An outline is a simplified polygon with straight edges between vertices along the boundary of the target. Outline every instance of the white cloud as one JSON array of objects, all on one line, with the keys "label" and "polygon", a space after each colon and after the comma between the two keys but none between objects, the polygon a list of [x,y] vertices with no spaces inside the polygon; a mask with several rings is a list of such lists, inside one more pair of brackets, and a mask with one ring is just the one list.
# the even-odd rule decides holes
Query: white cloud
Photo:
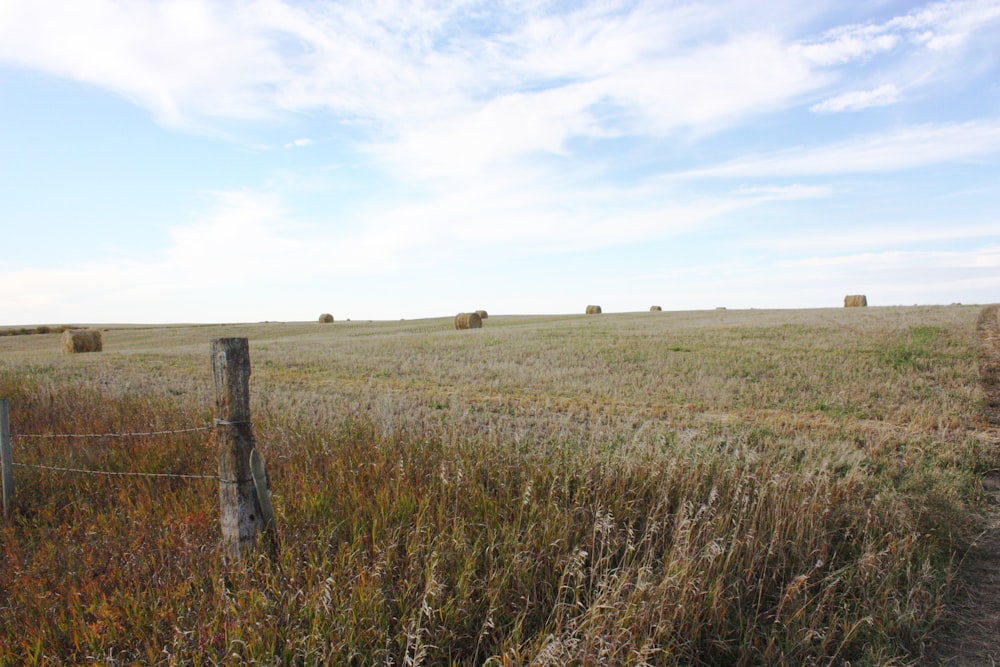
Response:
[{"label": "white cloud", "polygon": [[792,268],[801,268],[813,270],[835,269],[853,269],[885,272],[903,268],[920,268],[926,270],[948,268],[977,269],[993,269],[1000,268],[1000,246],[990,246],[972,251],[900,251],[868,252],[834,256],[812,257],[791,261],[781,262],[781,266]]},{"label": "white cloud", "polygon": [[[711,126],[782,104],[823,83],[765,27],[736,31],[725,40],[707,38],[725,14],[705,8],[640,3],[635,6],[593,4],[547,16],[532,6],[458,2],[432,6],[389,2],[358,9],[342,4],[294,5],[272,0],[241,4],[202,2],[121,4],[110,0],[76,3],[35,0],[7,3],[0,10],[0,59],[107,88],[151,111],[162,123],[200,127],[231,119],[273,118],[289,112],[321,110],[364,123],[386,141],[401,140],[403,151],[435,138],[448,126],[467,133],[497,126],[497,144],[509,145],[518,123],[528,136],[500,153],[558,149],[567,136],[604,137],[620,132],[665,134],[684,127]],[[616,118],[601,117],[594,109],[600,105],[617,109]],[[467,24],[479,13],[486,28],[470,31]]]},{"label": "white cloud", "polygon": [[245,191],[208,193],[214,201],[211,210],[198,216],[193,225],[175,226],[169,229],[170,242],[161,262],[184,279],[197,283],[226,284],[237,283],[248,278],[288,269],[288,259],[308,255],[308,243],[295,237],[302,231],[302,226],[291,221],[276,195]]},{"label": "white cloud", "polygon": [[837,28],[828,32],[821,41],[805,43],[794,47],[793,51],[813,63],[823,66],[832,66],[870,57],[878,53],[891,50],[899,43],[899,37],[885,32],[884,28],[877,26],[857,26],[853,25]]},{"label": "white cloud", "polygon": [[929,50],[940,50],[961,45],[975,32],[985,30],[1000,19],[1000,3],[996,0],[948,0],[944,2],[931,3],[880,24],[873,23],[838,26],[829,30],[819,39],[802,41],[794,47],[794,51],[813,63],[823,66],[834,66],[857,60],[867,60],[879,54],[897,49],[905,42],[926,46]]},{"label": "white cloud", "polygon": [[306,147],[311,145],[315,142],[308,138],[299,138],[285,144],[284,145],[285,148],[295,148]]},{"label": "white cloud", "polygon": [[872,90],[853,91],[835,96],[810,107],[810,111],[822,113],[826,112],[833,113],[847,111],[856,111],[868,108],[892,105],[900,101],[902,92],[893,84],[886,84]]},{"label": "white cloud", "polygon": [[[881,24],[836,26],[817,39],[788,42],[767,16],[745,11],[739,5],[589,4],[549,14],[532,3],[498,5],[465,0],[431,5],[391,1],[357,8],[349,4],[294,4],[273,0],[234,4],[217,2],[123,3],[106,0],[75,4],[48,0],[12,1],[0,6],[0,59],[104,87],[151,111],[162,122],[177,126],[224,128],[226,120],[276,118],[289,113],[326,111],[369,131],[371,152],[400,176],[422,178],[469,174],[495,163],[538,153],[563,154],[572,139],[598,140],[622,136],[671,136],[679,131],[710,132],[734,124],[746,116],[790,106],[835,82],[835,67],[898,49],[902,39],[928,44],[981,30],[1000,15],[1000,2],[983,0],[931,4]],[[891,85],[872,90],[843,93],[811,107],[816,111],[843,111],[894,103],[900,92]],[[306,146],[302,138],[285,147]]]},{"label": "white cloud", "polygon": [[807,230],[774,238],[763,239],[754,245],[782,251],[795,253],[824,251],[829,252],[847,250],[897,248],[957,242],[980,244],[986,240],[1000,238],[1000,222],[990,225],[972,225],[958,224],[946,226],[909,222],[903,226],[880,224],[852,228],[848,234],[841,229],[827,230]]},{"label": "white cloud", "polygon": [[905,127],[891,132],[866,136],[816,147],[785,150],[773,153],[742,158],[711,167],[676,173],[675,178],[697,178],[720,177],[757,178],[880,172],[911,169],[949,162],[978,159],[997,155],[1000,151],[1000,119],[946,124],[930,124]]},{"label": "white cloud", "polygon": [[964,43],[972,34],[1000,21],[1000,3],[995,0],[954,0],[929,4],[886,23],[887,29],[906,31],[912,40],[925,45],[932,50],[939,50],[953,48]]}]

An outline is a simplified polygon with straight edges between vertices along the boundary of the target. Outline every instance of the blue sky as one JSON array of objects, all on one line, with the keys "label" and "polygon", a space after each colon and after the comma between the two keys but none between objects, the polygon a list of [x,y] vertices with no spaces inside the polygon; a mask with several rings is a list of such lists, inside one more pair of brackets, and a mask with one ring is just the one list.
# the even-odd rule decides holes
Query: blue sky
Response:
[{"label": "blue sky", "polygon": [[0,0],[0,324],[312,320],[329,311],[339,319],[390,319],[440,316],[481,307],[494,314],[582,312],[587,304],[600,304],[606,312],[663,309],[839,307],[847,293],[866,293],[871,305],[992,303],[1000,294],[1000,0],[912,2],[395,2]]}]

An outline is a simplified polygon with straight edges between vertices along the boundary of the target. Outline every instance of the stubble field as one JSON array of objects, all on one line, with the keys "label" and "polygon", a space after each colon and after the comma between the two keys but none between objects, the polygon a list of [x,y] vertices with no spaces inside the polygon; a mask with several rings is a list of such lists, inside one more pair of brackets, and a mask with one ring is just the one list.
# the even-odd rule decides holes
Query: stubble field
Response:
[{"label": "stubble field", "polygon": [[[1000,464],[996,426],[990,423],[981,377],[980,306],[777,311],[720,311],[489,317],[481,330],[455,331],[449,318],[406,321],[105,328],[101,353],[64,355],[57,334],[0,336],[0,398],[9,398],[16,487],[12,516],[0,525],[0,664],[404,664],[903,665],[918,659],[946,600],[960,558],[982,526],[986,500],[980,478]],[[210,430],[213,414],[209,341],[226,335],[250,338],[254,430],[270,476],[282,546],[275,560],[253,555],[240,565],[224,564],[219,542],[217,458]],[[34,466],[208,477],[147,477],[58,471]],[[179,431],[154,435],[63,437]]]}]

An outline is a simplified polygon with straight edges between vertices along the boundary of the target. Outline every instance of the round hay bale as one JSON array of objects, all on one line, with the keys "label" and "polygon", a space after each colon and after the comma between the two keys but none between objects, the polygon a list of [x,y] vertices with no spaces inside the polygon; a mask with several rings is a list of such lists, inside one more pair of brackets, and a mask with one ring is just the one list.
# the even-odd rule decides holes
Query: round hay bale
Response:
[{"label": "round hay bale", "polygon": [[480,319],[484,320],[488,318],[488,314],[487,311],[483,310],[476,310],[475,312],[480,318]]},{"label": "round hay bale", "polygon": [[459,313],[455,318],[455,328],[459,330],[470,329],[475,329],[482,328],[482,318],[475,312],[471,312],[467,313]]},{"label": "round hay bale", "polygon": [[587,315],[596,314],[601,314],[603,309],[598,305],[588,305],[585,311]]},{"label": "round hay bale", "polygon": [[101,331],[94,329],[68,329],[63,334],[62,342],[64,351],[66,353],[100,352],[103,348]]},{"label": "round hay bale", "polygon": [[662,312],[662,307],[658,305],[654,305],[650,307],[650,312]]},{"label": "round hay bale", "polygon": [[844,298],[844,307],[867,307],[867,299],[866,295],[846,295]]},{"label": "round hay bale", "polygon": [[320,323],[334,323],[334,317],[330,313],[325,313],[320,315],[319,320]]}]

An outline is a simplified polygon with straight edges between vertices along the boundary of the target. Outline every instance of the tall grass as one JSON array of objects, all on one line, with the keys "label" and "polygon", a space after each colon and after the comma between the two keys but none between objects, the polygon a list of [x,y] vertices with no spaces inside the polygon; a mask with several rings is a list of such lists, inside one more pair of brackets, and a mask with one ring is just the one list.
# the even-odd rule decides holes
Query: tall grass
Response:
[{"label": "tall grass", "polygon": [[[255,556],[237,566],[224,564],[218,542],[217,487],[209,480],[90,476],[18,467],[15,516],[0,528],[5,558],[0,565],[0,664],[544,664],[705,665],[903,664],[919,653],[922,639],[937,617],[956,560],[976,530],[977,473],[996,466],[995,445],[979,427],[983,397],[976,391],[975,313],[959,309],[938,313],[884,314],[849,315],[854,333],[816,319],[791,323],[785,318],[688,325],[675,318],[666,341],[607,315],[592,327],[494,317],[477,336],[373,327],[355,329],[347,342],[312,337],[311,329],[254,342],[255,427],[272,482],[283,548],[274,562]],[[0,395],[9,397],[15,433],[98,433],[179,429],[211,422],[204,382],[195,378],[187,346],[115,349],[110,334],[103,360],[0,356]],[[15,439],[16,461],[107,470],[213,473],[215,447],[203,433],[120,439]],[[327,357],[330,345],[351,357]],[[475,366],[479,384],[465,374]]]}]

